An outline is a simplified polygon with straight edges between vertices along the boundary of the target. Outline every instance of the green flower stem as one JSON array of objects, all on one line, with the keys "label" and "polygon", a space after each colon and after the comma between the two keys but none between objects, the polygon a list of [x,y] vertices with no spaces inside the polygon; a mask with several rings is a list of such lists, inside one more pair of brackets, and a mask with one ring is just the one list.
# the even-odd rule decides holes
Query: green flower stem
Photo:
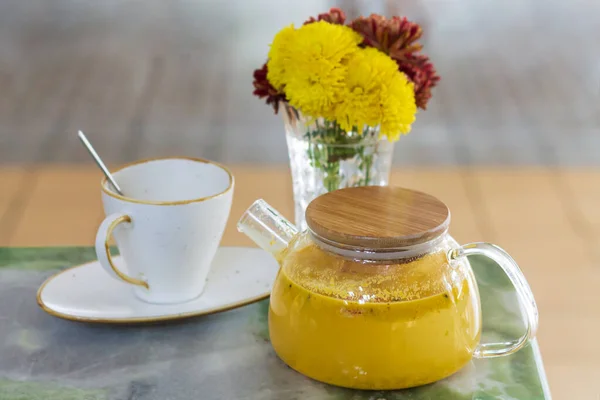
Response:
[{"label": "green flower stem", "polygon": [[370,171],[372,166],[373,160],[373,156],[372,154],[370,155],[366,155],[364,161],[365,159],[364,165],[365,163],[364,172],[364,177],[365,175],[364,182],[364,186],[366,186],[370,185]]},{"label": "green flower stem", "polygon": [[338,162],[331,162],[333,163],[328,163],[324,170],[326,173],[324,180],[324,185],[328,192],[336,190],[340,188],[341,178],[339,173],[340,163]]},{"label": "green flower stem", "polygon": [[315,130],[306,132],[305,137],[309,142],[307,153],[312,167],[320,169],[324,173],[323,185],[328,192],[339,189],[341,185],[340,167],[342,161],[356,157],[359,167],[362,171],[364,178],[358,181],[354,186],[365,186],[371,184],[371,169],[373,165],[373,153],[365,151],[365,142],[371,143],[373,133],[369,128],[365,128],[361,135],[357,134],[356,128],[350,135],[334,121],[322,120],[315,122]]}]

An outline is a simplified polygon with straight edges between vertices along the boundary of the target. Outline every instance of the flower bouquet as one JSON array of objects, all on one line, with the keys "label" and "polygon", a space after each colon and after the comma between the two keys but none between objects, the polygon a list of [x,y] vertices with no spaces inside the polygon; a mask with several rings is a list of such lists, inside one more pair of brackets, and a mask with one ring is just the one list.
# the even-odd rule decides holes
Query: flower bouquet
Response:
[{"label": "flower bouquet", "polygon": [[388,184],[394,142],[402,135],[409,133],[418,108],[425,110],[433,88],[439,79],[428,57],[419,53],[422,46],[416,41],[423,35],[420,26],[404,18],[394,17],[390,19],[374,14],[368,17],[361,17],[347,23],[343,11],[335,8],[315,18],[311,18],[298,29],[291,25],[282,29],[273,39],[266,64],[254,72],[254,94],[273,107],[276,114],[282,106],[294,188],[296,223],[300,228],[305,228],[304,211],[309,202],[318,195],[345,187]]}]

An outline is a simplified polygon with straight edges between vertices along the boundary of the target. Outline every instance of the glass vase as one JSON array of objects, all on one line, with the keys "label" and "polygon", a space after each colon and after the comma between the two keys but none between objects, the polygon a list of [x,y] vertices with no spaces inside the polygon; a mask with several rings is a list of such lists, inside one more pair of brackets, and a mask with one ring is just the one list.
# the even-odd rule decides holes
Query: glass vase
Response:
[{"label": "glass vase", "polygon": [[304,116],[296,109],[288,105],[284,105],[283,114],[293,185],[295,208],[295,224],[301,230],[306,229],[305,216],[306,207],[317,196],[338,189],[350,187],[380,185],[388,185],[392,160],[393,144],[386,139],[379,138],[379,128],[367,126],[349,131],[343,130],[336,122],[323,118],[309,118]]}]

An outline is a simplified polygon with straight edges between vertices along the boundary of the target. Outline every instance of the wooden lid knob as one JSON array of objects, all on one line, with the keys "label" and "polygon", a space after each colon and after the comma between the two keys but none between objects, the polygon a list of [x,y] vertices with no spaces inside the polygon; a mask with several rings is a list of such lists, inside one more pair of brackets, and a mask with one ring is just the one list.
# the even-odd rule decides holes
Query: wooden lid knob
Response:
[{"label": "wooden lid knob", "polygon": [[448,228],[450,220],[450,211],[442,201],[426,193],[398,187],[382,186],[368,186],[337,190],[317,197],[308,206],[306,212],[306,222],[310,229],[318,236],[325,240],[339,244],[373,250],[383,250],[404,247],[426,242],[443,234]]}]

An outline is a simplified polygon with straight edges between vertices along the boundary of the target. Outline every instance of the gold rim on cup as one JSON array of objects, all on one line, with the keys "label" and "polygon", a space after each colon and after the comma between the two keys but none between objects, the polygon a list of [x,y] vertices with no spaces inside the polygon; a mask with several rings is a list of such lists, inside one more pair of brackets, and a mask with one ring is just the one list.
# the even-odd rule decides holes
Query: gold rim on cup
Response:
[{"label": "gold rim on cup", "polygon": [[233,186],[234,180],[233,175],[229,169],[223,165],[219,163],[201,158],[188,157],[182,156],[173,157],[153,158],[140,160],[130,163],[124,165],[112,172],[114,174],[127,168],[130,167],[155,161],[170,160],[187,160],[214,165],[223,170],[229,175],[229,186],[223,191],[213,195],[189,200],[167,201],[151,201],[136,199],[120,195],[106,188],[107,180],[105,176],[101,182],[101,190],[106,194],[114,198],[124,201],[132,203],[151,205],[181,205],[205,201],[222,195],[228,192]]}]

